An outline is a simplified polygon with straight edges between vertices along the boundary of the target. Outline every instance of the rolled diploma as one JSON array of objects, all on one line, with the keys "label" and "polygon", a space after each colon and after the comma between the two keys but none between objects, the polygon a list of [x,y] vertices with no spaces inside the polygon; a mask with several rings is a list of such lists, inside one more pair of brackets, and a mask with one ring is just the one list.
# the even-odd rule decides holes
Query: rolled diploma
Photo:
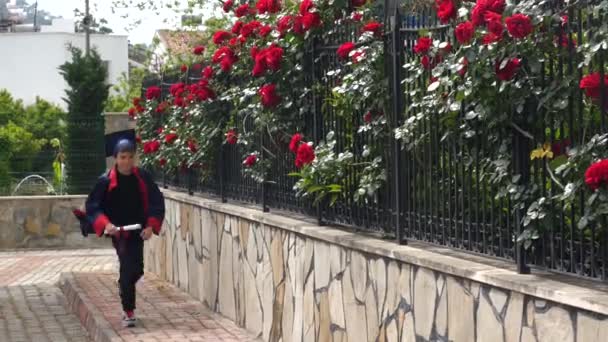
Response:
[{"label": "rolled diploma", "polygon": [[141,229],[141,225],[139,224],[131,224],[133,225],[127,225],[122,227],[118,227],[116,228],[120,231],[129,231],[134,230]]}]

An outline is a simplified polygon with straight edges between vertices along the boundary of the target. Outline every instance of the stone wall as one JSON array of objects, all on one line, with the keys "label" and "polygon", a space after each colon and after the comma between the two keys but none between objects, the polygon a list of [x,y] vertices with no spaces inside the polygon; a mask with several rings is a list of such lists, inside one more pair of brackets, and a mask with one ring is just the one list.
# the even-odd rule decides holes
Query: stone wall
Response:
[{"label": "stone wall", "polygon": [[81,248],[112,247],[107,238],[103,239],[92,236],[85,238],[81,234],[78,222],[72,213],[72,208],[82,207],[86,198],[85,196],[33,196],[29,197],[0,197],[0,249],[32,248]]},{"label": "stone wall", "polygon": [[404,246],[309,223],[232,205],[166,191],[167,218],[160,238],[155,238],[145,247],[145,265],[148,270],[177,285],[215,310],[268,341],[444,341],[465,342],[486,341],[593,342],[606,341],[608,334],[608,292],[605,284],[591,283],[582,288],[583,281],[562,282],[561,278],[537,272],[533,275],[519,275],[496,260],[486,265],[477,258],[438,248]]}]

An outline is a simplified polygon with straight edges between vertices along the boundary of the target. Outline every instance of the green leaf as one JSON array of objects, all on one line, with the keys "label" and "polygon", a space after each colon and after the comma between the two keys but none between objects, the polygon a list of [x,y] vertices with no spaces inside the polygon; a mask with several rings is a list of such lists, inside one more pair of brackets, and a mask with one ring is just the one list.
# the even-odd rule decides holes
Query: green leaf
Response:
[{"label": "green leaf", "polygon": [[292,172],[288,174],[288,176],[293,177],[302,177],[302,174],[299,172]]}]

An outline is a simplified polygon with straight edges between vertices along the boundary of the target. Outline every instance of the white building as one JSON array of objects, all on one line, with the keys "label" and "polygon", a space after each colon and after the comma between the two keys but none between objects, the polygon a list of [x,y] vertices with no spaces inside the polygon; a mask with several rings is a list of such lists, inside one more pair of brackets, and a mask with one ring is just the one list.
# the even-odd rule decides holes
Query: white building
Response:
[{"label": "white building", "polygon": [[[67,106],[63,100],[67,86],[57,67],[70,60],[71,55],[66,46],[71,44],[84,50],[85,46],[85,34],[75,33],[74,21],[61,19],[53,22],[52,26],[42,26],[39,32],[26,32],[0,33],[0,89],[7,89],[16,99],[23,99],[26,105],[34,102],[37,96],[56,104],[65,109]],[[117,84],[119,77],[124,73],[128,74],[128,41],[127,36],[113,35],[103,35],[91,34],[91,47],[96,48],[103,60],[107,62],[109,74],[108,80],[109,84]]]}]

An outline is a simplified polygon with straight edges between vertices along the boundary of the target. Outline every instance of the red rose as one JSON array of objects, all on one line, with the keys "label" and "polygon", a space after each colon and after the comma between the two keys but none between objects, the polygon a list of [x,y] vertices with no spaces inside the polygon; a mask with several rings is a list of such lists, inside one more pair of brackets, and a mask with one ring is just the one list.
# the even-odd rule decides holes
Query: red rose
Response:
[{"label": "red rose", "polygon": [[415,46],[414,47],[414,52],[417,54],[423,54],[427,53],[430,49],[432,45],[433,42],[431,38],[427,37],[419,37],[417,41]]},{"label": "red rose", "polygon": [[153,140],[154,141],[145,142],[143,147],[144,151],[144,154],[150,154],[158,151],[160,147],[160,142]]},{"label": "red rose", "polygon": [[187,144],[189,149],[192,153],[196,153],[198,150],[198,148],[195,141],[193,140],[188,140]]},{"label": "red rose", "polygon": [[213,74],[213,68],[210,66],[206,66],[208,67],[205,67],[202,73],[202,74],[205,79],[209,79],[212,78]]},{"label": "red rose", "polygon": [[356,51],[352,53],[352,62],[356,64],[358,63],[365,58],[365,52],[361,50],[354,50]]},{"label": "red rose", "polygon": [[215,32],[213,36],[213,40],[214,44],[219,45],[223,44],[224,42],[225,41],[231,38],[231,33],[228,33],[230,32],[220,30],[220,31]]},{"label": "red rose", "polygon": [[266,84],[260,88],[259,93],[261,100],[263,106],[269,108],[277,106],[281,100],[280,96],[276,92],[276,85],[272,84]]},{"label": "red rose", "polygon": [[425,69],[432,69],[431,62],[431,58],[430,60],[429,56],[426,55],[421,58],[421,63]]},{"label": "red rose", "polygon": [[304,0],[300,3],[299,10],[299,14],[302,15],[303,15],[310,12],[314,7],[312,0]]},{"label": "red rose", "polygon": [[165,158],[161,158],[159,161],[159,165],[162,167],[163,167],[167,164],[167,160]]},{"label": "red rose", "polygon": [[373,115],[372,115],[371,111],[368,111],[363,117],[363,121],[366,123],[371,123],[373,119]]},{"label": "red rose", "polygon": [[307,143],[302,143],[304,144],[300,144],[297,150],[295,164],[298,169],[299,169],[313,162],[315,158],[315,155],[313,147],[311,145]]},{"label": "red rose", "polygon": [[440,20],[442,24],[445,24],[456,17],[456,8],[452,0],[435,0],[435,5],[437,12],[437,16]]},{"label": "red rose", "polygon": [[213,63],[220,63],[220,66],[223,72],[230,72],[232,66],[238,59],[233,50],[225,46],[215,51],[213,58]]},{"label": "red rose", "polygon": [[255,34],[262,25],[259,21],[254,20],[244,25],[242,29],[241,30],[241,36],[245,38],[249,38],[251,36]]},{"label": "red rose", "polygon": [[366,4],[367,0],[351,0],[351,4],[352,4],[354,8],[356,8],[364,6]]},{"label": "red rose", "polygon": [[182,65],[181,65],[180,69],[182,73],[184,73],[188,71],[188,66],[184,64]]},{"label": "red rose", "polygon": [[306,29],[304,27],[303,20],[303,16],[301,15],[297,15],[293,20],[293,32],[296,34],[301,35],[305,33],[306,31]]},{"label": "red rose", "polygon": [[292,137],[289,146],[289,148],[293,153],[297,153],[298,148],[301,142],[302,142],[303,136],[299,133],[295,133]]},{"label": "red rose", "polygon": [[506,23],[508,32],[514,38],[519,39],[524,38],[530,34],[534,30],[532,25],[531,20],[528,16],[519,13],[505,19]]},{"label": "red rose", "polygon": [[166,102],[164,101],[160,103],[155,110],[156,112],[160,114],[165,112],[165,111],[169,106],[170,105]]},{"label": "red rose", "polygon": [[136,109],[133,107],[131,107],[130,109],[129,107],[128,114],[131,119],[135,118],[136,114]]},{"label": "red rose", "polygon": [[487,12],[485,16],[485,19],[488,30],[492,33],[497,36],[502,36],[504,29],[504,27],[502,23],[502,15],[499,14],[494,12]]},{"label": "red rose", "polygon": [[598,189],[608,181],[608,159],[604,159],[594,163],[586,170],[585,175],[585,182],[592,191],[596,191]]},{"label": "red rose", "polygon": [[255,4],[257,9],[260,14],[269,13],[278,13],[281,9],[281,4],[280,0],[257,0],[259,1]]},{"label": "red rose", "polygon": [[452,46],[450,42],[448,41],[441,44],[446,44],[440,49],[442,50],[438,51],[444,55],[447,54],[452,51]]},{"label": "red rose", "polygon": [[164,131],[163,127],[159,127],[156,131],[156,133],[160,135]]},{"label": "red rose", "polygon": [[268,25],[267,25],[260,27],[259,32],[260,36],[265,37],[269,35],[272,31],[272,26]]},{"label": "red rose", "polygon": [[498,14],[502,14],[504,10],[505,6],[505,0],[478,0],[476,4],[471,13],[471,19],[474,26],[480,26],[485,23],[485,17],[487,12],[493,12]]},{"label": "red rose", "polygon": [[302,20],[302,24],[305,30],[309,30],[313,28],[321,26],[321,19],[319,13],[315,12],[313,13],[307,13],[303,15]]},{"label": "red rose", "polygon": [[277,22],[277,29],[279,32],[281,36],[283,36],[292,28],[293,18],[292,16],[282,16]]},{"label": "red rose", "polygon": [[355,48],[355,44],[352,42],[345,42],[347,43],[343,43],[337,50],[337,54],[341,60],[342,58],[343,60],[348,58],[351,51]]},{"label": "red rose", "polygon": [[467,58],[465,57],[463,57],[461,61],[461,63],[462,67],[458,70],[459,75],[462,77],[465,75],[468,69],[468,65],[469,63]]},{"label": "red rose", "polygon": [[469,20],[458,25],[455,30],[455,36],[459,43],[464,44],[468,44],[472,39],[475,33],[473,24]]},{"label": "red rose", "polygon": [[161,88],[157,86],[150,86],[152,87],[148,87],[146,91],[146,95],[145,95],[147,100],[158,99],[161,97]]},{"label": "red rose", "polygon": [[564,33],[563,32],[560,36],[556,37],[555,38],[554,44],[556,47],[560,46],[564,48],[569,48],[571,43],[573,47],[577,47],[577,40],[573,38],[569,40],[568,34]]},{"label": "red rose", "polygon": [[235,145],[238,141],[238,136],[235,130],[234,129],[230,129],[225,135],[226,139],[226,142],[231,145]]},{"label": "red rose", "polygon": [[[582,78],[580,82],[579,87],[585,91],[586,96],[596,101],[600,99],[601,95],[601,78],[599,72],[595,72],[597,73],[590,74]],[[608,102],[608,75],[604,75],[604,80],[603,84],[604,84],[606,102]]]},{"label": "red rose", "polygon": [[274,71],[278,71],[280,69],[281,65],[281,61],[283,57],[284,52],[282,48],[277,46],[272,46],[266,49],[266,53],[264,55],[268,68]]},{"label": "red rose", "polygon": [[175,97],[181,96],[185,90],[185,84],[180,82],[178,83],[176,83],[170,86],[170,94]]},{"label": "red rose", "polygon": [[250,54],[253,60],[254,58],[254,61],[256,57],[260,51],[260,49],[256,46],[252,46],[250,50]]},{"label": "red rose", "polygon": [[441,62],[442,59],[440,55],[438,55],[434,57],[430,57],[426,55],[421,58],[421,63],[424,67],[425,69],[430,70],[434,68],[437,64]]},{"label": "red rose", "polygon": [[367,32],[372,32],[375,36],[380,37],[382,34],[382,26],[384,26],[376,21],[372,21],[368,23],[362,28],[362,31]]},{"label": "red rose", "polygon": [[265,71],[269,69],[273,71],[278,71],[281,66],[281,61],[283,57],[283,49],[276,46],[272,46],[259,52],[256,46],[251,49],[251,56],[255,58],[255,63],[252,75],[256,77],[263,75]]},{"label": "red rose", "polygon": [[193,50],[193,53],[196,55],[201,55],[204,51],[204,47],[199,45],[200,46],[196,46]]},{"label": "red rose", "polygon": [[142,139],[140,135],[137,135],[135,139],[136,141],[136,143],[140,144],[142,143]]},{"label": "red rose", "polygon": [[236,21],[231,30],[232,33],[238,35],[240,32],[244,23],[240,21]]},{"label": "red rose", "polygon": [[252,14],[254,12],[250,11],[253,9],[250,9],[249,4],[244,4],[240,6],[235,10],[235,16],[239,18],[244,16],[248,14]]},{"label": "red rose", "polygon": [[167,144],[171,144],[178,138],[177,134],[173,133],[168,133],[165,137],[165,141]]},{"label": "red rose", "polygon": [[142,99],[139,97],[135,97],[134,99],[133,97],[132,104],[135,106],[139,106],[141,102]]},{"label": "red rose", "polygon": [[192,66],[192,70],[196,71],[200,71],[202,67],[202,65],[200,64],[195,64]]},{"label": "red rose", "polygon": [[498,36],[493,33],[490,32],[483,36],[485,37],[482,38],[482,42],[484,45],[488,45],[499,41],[503,38],[500,36]]},{"label": "red rose", "polygon": [[515,75],[519,69],[521,61],[517,58],[512,58],[506,63],[501,70],[501,64],[503,64],[503,61],[497,59],[495,66],[495,70],[498,78],[503,81],[508,81],[512,79]]},{"label": "red rose", "polygon": [[569,22],[569,16],[567,15],[562,15],[560,19],[561,25],[563,27],[567,26]]},{"label": "red rose", "polygon": [[355,12],[353,13],[352,14],[351,19],[354,21],[358,22],[362,20],[363,16],[363,14],[359,12]]},{"label": "red rose", "polygon": [[225,59],[224,59],[220,62],[220,66],[221,70],[225,72],[229,72],[231,69],[236,60],[228,58]]},{"label": "red rose", "polygon": [[226,0],[223,5],[223,11],[227,13],[232,9],[234,2],[233,0]]},{"label": "red rose", "polygon": [[250,155],[246,157],[243,163],[246,167],[252,167],[256,164],[258,159],[256,154],[250,154]]}]

